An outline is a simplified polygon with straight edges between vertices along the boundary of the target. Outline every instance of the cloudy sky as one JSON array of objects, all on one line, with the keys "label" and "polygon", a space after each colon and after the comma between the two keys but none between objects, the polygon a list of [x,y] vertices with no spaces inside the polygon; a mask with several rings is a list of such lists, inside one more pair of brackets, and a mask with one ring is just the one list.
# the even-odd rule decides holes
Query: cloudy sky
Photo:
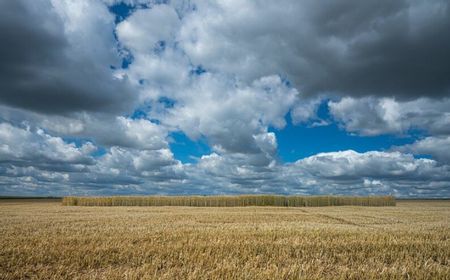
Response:
[{"label": "cloudy sky", "polygon": [[260,0],[175,1],[125,0],[15,0],[0,2],[0,195],[55,195],[160,194],[225,194],[254,193],[299,194],[390,194],[400,197],[450,197],[450,6],[448,0],[377,0],[372,1]]}]

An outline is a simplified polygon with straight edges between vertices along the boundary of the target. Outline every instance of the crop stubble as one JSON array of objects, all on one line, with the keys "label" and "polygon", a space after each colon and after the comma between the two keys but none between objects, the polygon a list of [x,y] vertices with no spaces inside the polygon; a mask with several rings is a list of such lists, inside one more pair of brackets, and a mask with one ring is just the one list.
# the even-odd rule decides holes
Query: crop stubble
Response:
[{"label": "crop stubble", "polygon": [[396,207],[366,207],[352,206],[305,208],[269,207],[107,207],[89,207],[61,206],[60,202],[0,201],[0,279],[239,279],[450,279],[450,201],[399,201]]}]

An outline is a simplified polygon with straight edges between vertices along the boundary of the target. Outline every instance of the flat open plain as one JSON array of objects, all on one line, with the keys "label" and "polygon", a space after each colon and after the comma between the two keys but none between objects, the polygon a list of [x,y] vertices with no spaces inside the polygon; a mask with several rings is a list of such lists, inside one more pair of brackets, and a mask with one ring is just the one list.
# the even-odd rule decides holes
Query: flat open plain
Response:
[{"label": "flat open plain", "polygon": [[277,279],[450,279],[450,201],[398,201],[396,207],[361,207],[351,206],[290,208],[272,207],[201,208],[193,207],[91,207],[61,206],[60,201],[20,200],[0,200],[0,279]]}]

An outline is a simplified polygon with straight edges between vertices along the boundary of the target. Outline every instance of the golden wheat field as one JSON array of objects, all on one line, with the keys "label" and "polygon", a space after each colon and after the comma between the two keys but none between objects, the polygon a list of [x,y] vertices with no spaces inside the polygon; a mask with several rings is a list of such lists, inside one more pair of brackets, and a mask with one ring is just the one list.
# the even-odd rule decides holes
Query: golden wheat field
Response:
[{"label": "golden wheat field", "polygon": [[299,208],[289,207],[126,207],[96,207],[62,206],[60,201],[0,200],[0,279],[7,279],[450,279],[450,201],[398,201],[395,207],[340,206]]}]

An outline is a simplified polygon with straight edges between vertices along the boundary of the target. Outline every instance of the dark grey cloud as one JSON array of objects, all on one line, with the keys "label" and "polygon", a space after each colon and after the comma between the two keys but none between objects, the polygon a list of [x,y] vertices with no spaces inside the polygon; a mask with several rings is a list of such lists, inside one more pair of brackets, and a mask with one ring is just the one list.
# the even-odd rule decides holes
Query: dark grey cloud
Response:
[{"label": "dark grey cloud", "polygon": [[[450,3],[444,0],[422,1],[409,0],[399,1],[359,1],[355,0],[333,1],[286,1],[258,1],[243,4],[238,13],[233,5],[223,4],[200,3],[197,11],[192,14],[180,33],[180,40],[193,61],[215,70],[233,73],[242,78],[250,79],[271,73],[279,73],[287,76],[302,93],[309,95],[315,95],[326,92],[341,95],[364,96],[370,95],[393,96],[404,99],[413,99],[419,96],[436,97],[449,96],[450,89],[450,37],[445,35],[450,29]],[[218,14],[221,20],[217,21]]]},{"label": "dark grey cloud", "polygon": [[[107,50],[100,45],[87,46],[77,41],[78,31],[74,31],[72,26],[68,32],[68,20],[61,17],[49,1],[18,0],[18,1],[0,1],[0,37],[3,41],[0,45],[0,102],[15,107],[24,108],[45,113],[62,114],[77,111],[112,111],[124,109],[134,100],[126,79],[121,80],[114,78],[110,65],[118,65],[120,61],[118,54],[114,58],[114,44],[109,45]],[[91,36],[113,40],[113,17],[108,31],[107,19],[102,18],[104,11],[97,11],[102,22],[95,22],[98,26],[92,29],[81,30],[88,41]],[[103,31],[106,35],[99,35],[92,32]],[[84,27],[80,21],[80,29]],[[93,40],[92,44],[99,43]],[[80,20],[87,21],[85,17]]]},{"label": "dark grey cloud", "polygon": [[335,91],[355,95],[365,95],[369,94],[410,98],[418,96],[438,97],[450,94],[450,37],[445,35],[450,29],[450,9],[448,1],[363,1],[342,1],[331,3],[317,2],[315,7],[319,12],[313,16],[313,25],[317,31],[317,38],[321,40],[336,40],[345,47],[343,54],[331,49],[331,59],[324,63],[325,78],[306,87],[306,91]]}]

